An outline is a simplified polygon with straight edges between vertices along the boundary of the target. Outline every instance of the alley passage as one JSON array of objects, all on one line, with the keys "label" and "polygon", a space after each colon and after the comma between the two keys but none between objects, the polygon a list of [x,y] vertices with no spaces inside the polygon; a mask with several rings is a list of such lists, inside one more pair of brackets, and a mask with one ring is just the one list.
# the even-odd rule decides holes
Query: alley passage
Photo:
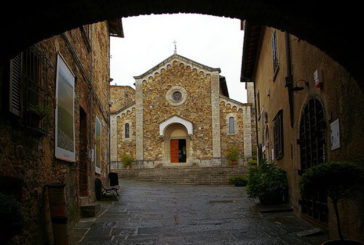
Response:
[{"label": "alley passage", "polygon": [[326,239],[326,235],[303,237],[296,236],[298,232],[313,229],[310,225],[296,218],[292,212],[268,213],[264,215],[254,209],[255,203],[247,197],[245,187],[219,186],[201,186],[164,184],[148,182],[127,181],[120,180],[121,196],[119,201],[105,206],[98,218],[85,219],[78,223],[72,234],[75,245],[77,240],[81,240],[79,244],[100,244],[104,245],[109,244],[209,244],[317,244]]}]

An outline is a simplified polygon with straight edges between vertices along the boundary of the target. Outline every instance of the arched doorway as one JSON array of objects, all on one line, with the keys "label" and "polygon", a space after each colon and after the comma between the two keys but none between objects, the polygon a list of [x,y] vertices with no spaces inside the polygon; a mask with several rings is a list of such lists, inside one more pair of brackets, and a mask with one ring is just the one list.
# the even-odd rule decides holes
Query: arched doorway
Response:
[{"label": "arched doorway", "polygon": [[[322,103],[318,99],[314,98],[309,100],[302,111],[301,115],[299,137],[300,155],[301,171],[303,172],[307,169],[316,165],[327,161],[326,144],[326,122]],[[316,192],[308,196],[302,198],[301,205],[301,210],[303,215],[308,217],[308,218],[320,223],[328,223],[327,193],[320,192]]]},{"label": "arched doorway", "polygon": [[166,165],[178,166],[179,165],[185,165],[189,162],[188,160],[190,156],[190,141],[188,135],[187,130],[185,126],[179,123],[175,123],[169,125],[165,130],[163,144],[164,142],[164,161]]}]

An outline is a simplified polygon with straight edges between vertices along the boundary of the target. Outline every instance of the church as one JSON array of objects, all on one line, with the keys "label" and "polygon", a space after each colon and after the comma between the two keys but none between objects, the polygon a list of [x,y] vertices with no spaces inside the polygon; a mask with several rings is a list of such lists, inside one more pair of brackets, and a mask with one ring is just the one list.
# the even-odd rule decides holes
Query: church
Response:
[{"label": "church", "polygon": [[139,168],[172,167],[194,166],[204,167],[227,166],[226,153],[233,148],[237,148],[239,152],[238,165],[244,165],[248,159],[252,157],[252,152],[254,120],[251,103],[243,103],[230,99],[225,78],[220,75],[221,69],[206,66],[175,53],[145,73],[135,77],[135,89],[129,86],[110,86],[111,107],[110,112],[110,141],[111,161],[122,167],[120,160],[122,154],[128,154],[136,160],[132,167]]}]

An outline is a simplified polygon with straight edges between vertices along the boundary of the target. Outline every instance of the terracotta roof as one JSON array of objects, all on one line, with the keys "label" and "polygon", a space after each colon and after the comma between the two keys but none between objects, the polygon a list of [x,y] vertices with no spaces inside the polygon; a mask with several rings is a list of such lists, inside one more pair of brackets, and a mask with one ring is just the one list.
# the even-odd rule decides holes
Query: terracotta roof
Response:
[{"label": "terracotta roof", "polygon": [[122,24],[122,22],[121,18],[114,18],[116,19],[111,19],[107,20],[109,29],[109,34],[110,36],[123,38],[124,36]]},{"label": "terracotta roof", "polygon": [[253,78],[253,75],[256,63],[256,60],[258,56],[259,48],[261,40],[261,34],[263,29],[261,25],[252,25],[246,22],[245,21],[244,28],[244,35],[243,52],[242,63],[241,78],[241,82],[251,82]]}]

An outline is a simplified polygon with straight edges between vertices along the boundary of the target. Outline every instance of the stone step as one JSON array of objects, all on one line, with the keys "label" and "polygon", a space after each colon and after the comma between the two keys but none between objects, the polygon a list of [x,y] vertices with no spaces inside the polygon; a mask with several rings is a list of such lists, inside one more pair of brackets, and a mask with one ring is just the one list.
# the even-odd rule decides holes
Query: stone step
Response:
[{"label": "stone step", "polygon": [[118,172],[119,178],[126,178],[142,180],[147,181],[153,181],[167,183],[194,184],[228,184],[228,179],[233,176],[240,175],[247,175],[247,167],[186,167],[178,168],[168,167],[166,168],[138,169],[126,169],[112,170]]},{"label": "stone step", "polygon": [[101,207],[100,204],[95,203],[93,204],[89,204],[80,206],[80,213],[82,218],[96,217],[99,213],[101,211]]}]

